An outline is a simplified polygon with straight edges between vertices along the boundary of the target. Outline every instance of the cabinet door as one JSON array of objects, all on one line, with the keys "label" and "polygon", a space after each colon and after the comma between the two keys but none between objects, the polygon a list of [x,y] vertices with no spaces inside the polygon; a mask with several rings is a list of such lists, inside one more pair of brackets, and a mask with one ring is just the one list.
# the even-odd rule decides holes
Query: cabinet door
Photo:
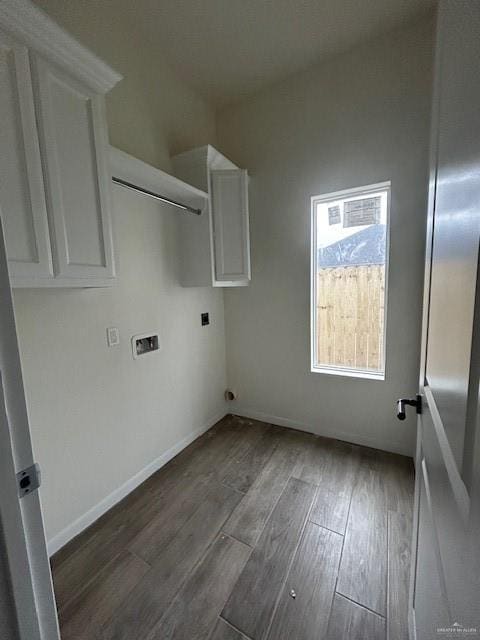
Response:
[{"label": "cabinet door", "polygon": [[0,32],[0,207],[4,228],[10,275],[14,281],[18,279],[48,279],[53,277],[47,214],[35,117],[27,49]]},{"label": "cabinet door", "polygon": [[248,195],[247,172],[243,170],[215,170],[211,172],[215,260],[215,274],[218,282],[248,282],[250,277],[249,223],[248,218]]},{"label": "cabinet door", "polygon": [[36,56],[33,60],[34,87],[38,116],[41,150],[44,163],[49,212],[55,241],[54,262],[56,276],[63,280],[110,278],[114,276],[113,248],[111,221],[111,178],[107,163],[107,140],[104,98],[55,66]]}]

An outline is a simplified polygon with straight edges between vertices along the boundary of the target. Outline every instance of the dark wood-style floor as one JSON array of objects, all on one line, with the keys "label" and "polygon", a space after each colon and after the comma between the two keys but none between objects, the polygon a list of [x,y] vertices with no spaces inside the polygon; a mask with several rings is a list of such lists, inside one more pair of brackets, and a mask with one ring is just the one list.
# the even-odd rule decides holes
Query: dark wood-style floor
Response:
[{"label": "dark wood-style floor", "polygon": [[63,640],[319,640],[407,640],[407,603],[413,488],[413,461],[403,457],[237,417],[227,416],[54,557],[52,566]]}]

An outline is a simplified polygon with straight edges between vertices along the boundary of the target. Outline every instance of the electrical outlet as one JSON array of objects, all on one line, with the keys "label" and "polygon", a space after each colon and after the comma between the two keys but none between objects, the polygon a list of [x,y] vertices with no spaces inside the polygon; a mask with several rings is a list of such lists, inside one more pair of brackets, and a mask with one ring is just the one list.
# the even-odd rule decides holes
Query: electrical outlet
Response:
[{"label": "electrical outlet", "polygon": [[109,347],[118,346],[120,343],[119,329],[116,327],[111,327],[107,328],[107,343]]},{"label": "electrical outlet", "polygon": [[201,316],[201,325],[203,326],[210,325],[209,314],[208,312],[206,313],[202,313]]}]

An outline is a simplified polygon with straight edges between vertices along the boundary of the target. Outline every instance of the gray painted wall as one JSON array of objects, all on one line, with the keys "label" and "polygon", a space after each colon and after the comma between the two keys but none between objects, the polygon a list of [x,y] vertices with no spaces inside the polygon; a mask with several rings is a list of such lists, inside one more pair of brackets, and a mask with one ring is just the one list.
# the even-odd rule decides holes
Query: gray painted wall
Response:
[{"label": "gray painted wall", "polygon": [[[433,19],[425,20],[368,43],[257,94],[252,98],[217,114],[217,132],[221,150],[249,169],[252,265],[251,287],[225,291],[227,339],[227,378],[239,397],[232,410],[379,448],[412,454],[415,417],[401,423],[395,419],[395,398],[416,392],[418,379],[427,183],[429,124],[432,75]],[[387,180],[392,180],[391,233],[386,364],[385,382],[310,373],[309,340],[310,196]]]},{"label": "gray painted wall", "polygon": [[[15,290],[14,300],[34,450],[42,469],[41,495],[48,541],[65,540],[72,525],[174,445],[225,410],[223,394],[226,385],[223,292],[211,288],[185,289],[179,285],[177,212],[115,186],[113,219],[118,279],[114,288],[87,290]],[[214,112],[155,55],[150,43],[138,40],[126,13],[112,11],[111,2],[100,2],[89,8],[75,0],[38,0],[38,4],[82,42],[125,76],[106,101],[111,144],[169,172],[171,153],[215,140]],[[159,329],[163,351],[134,361],[130,341],[133,335]],[[106,343],[106,327],[118,326],[122,344],[109,350]],[[200,313],[210,311],[211,326],[200,327]]]}]

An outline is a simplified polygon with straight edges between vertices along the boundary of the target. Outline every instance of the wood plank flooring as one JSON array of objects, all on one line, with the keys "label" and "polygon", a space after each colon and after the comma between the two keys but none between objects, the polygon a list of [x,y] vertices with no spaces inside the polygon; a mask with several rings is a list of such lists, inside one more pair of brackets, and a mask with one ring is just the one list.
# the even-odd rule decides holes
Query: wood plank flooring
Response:
[{"label": "wood plank flooring", "polygon": [[52,569],[63,640],[387,640],[407,640],[407,603],[413,494],[413,467],[411,459],[234,416],[227,416],[52,558]]}]

